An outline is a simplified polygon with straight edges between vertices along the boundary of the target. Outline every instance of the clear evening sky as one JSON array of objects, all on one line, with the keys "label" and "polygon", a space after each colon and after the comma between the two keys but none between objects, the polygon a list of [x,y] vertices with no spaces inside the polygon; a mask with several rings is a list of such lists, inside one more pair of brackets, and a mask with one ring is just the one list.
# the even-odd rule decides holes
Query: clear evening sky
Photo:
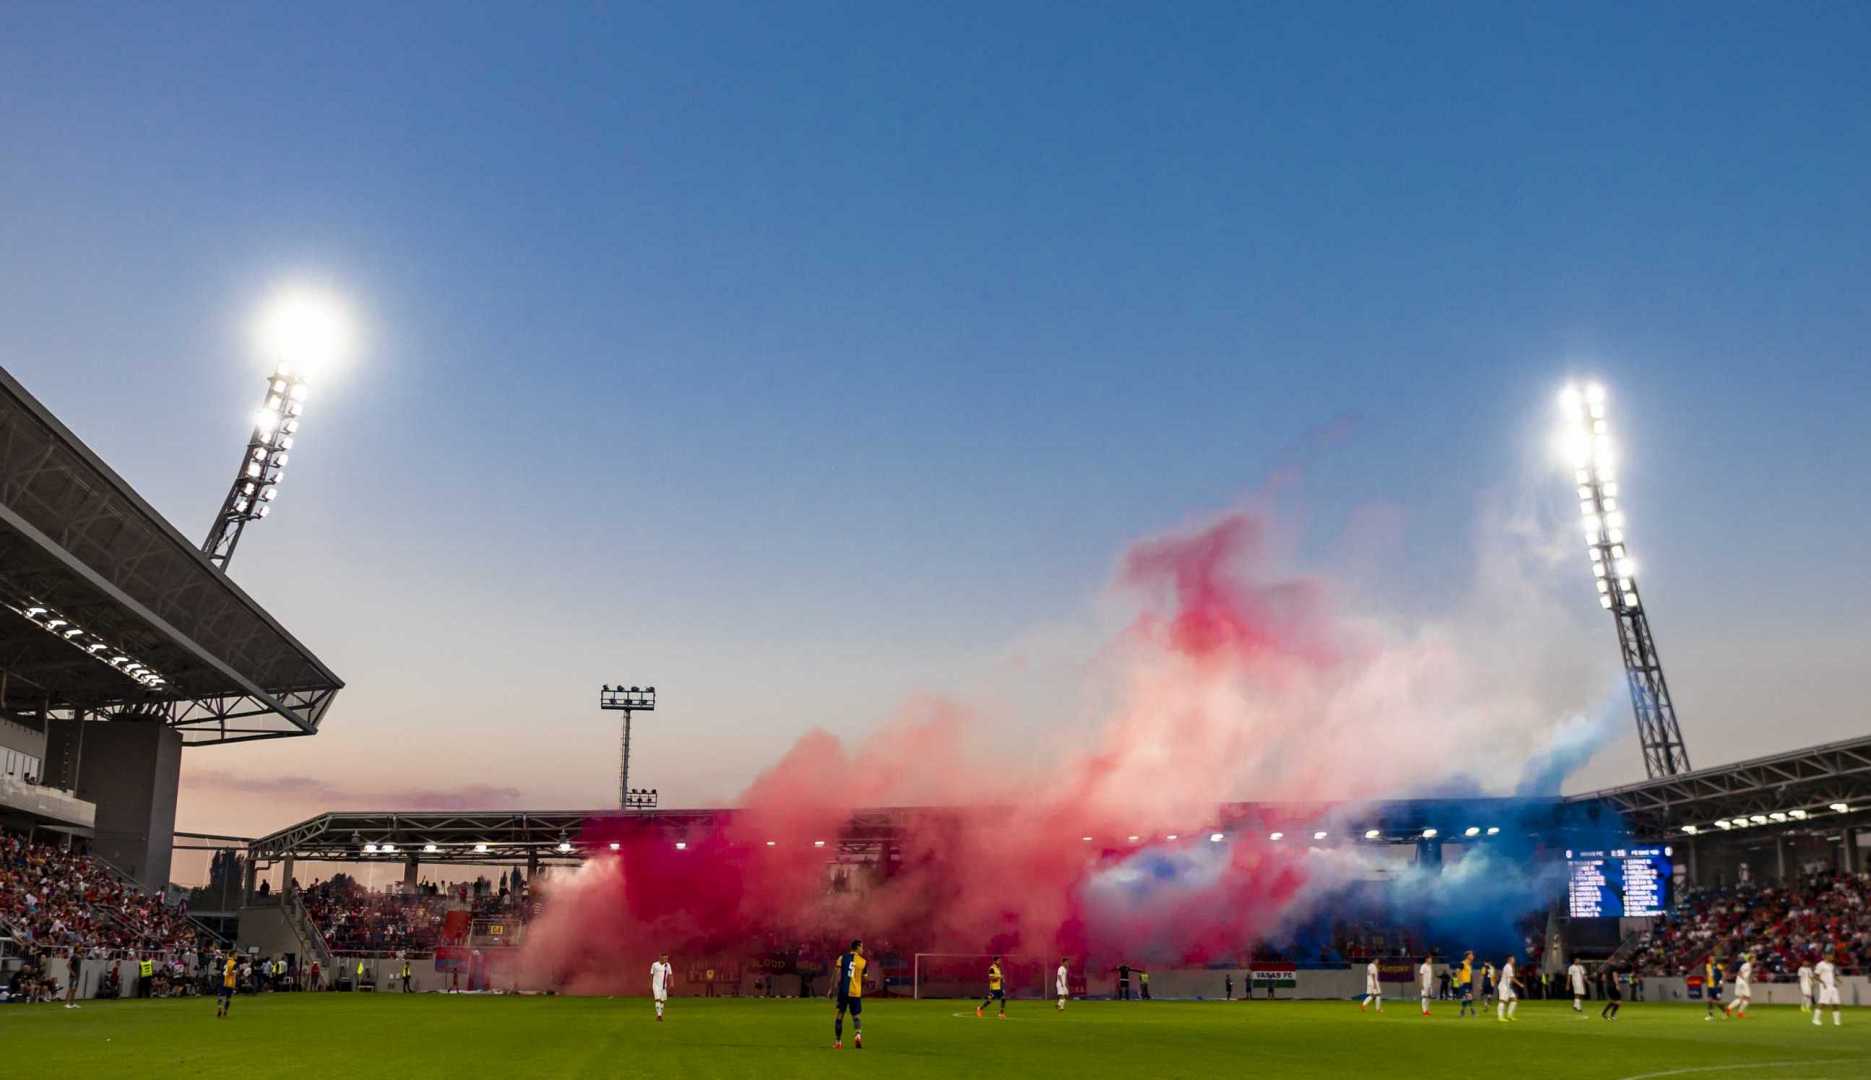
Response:
[{"label": "clear evening sky", "polygon": [[[349,295],[365,321],[366,349],[345,377],[317,388],[276,514],[247,534],[232,573],[350,683],[320,737],[189,754],[180,826],[255,835],[336,804],[602,806],[614,798],[614,726],[594,707],[601,682],[658,684],[664,709],[639,725],[637,778],[680,806],[727,800],[809,725],[862,733],[918,692],[1004,698],[1031,645],[1098,640],[1112,567],[1126,543],[1233,507],[1290,467],[1302,477],[1280,500],[1298,565],[1329,576],[1356,564],[1361,598],[1403,619],[1436,616],[1473,578],[1491,513],[1525,507],[1576,550],[1552,571],[1591,656],[1612,662],[1613,628],[1594,603],[1565,478],[1543,458],[1557,387],[1575,373],[1603,377],[1623,443],[1631,537],[1693,758],[1705,765],[1865,732],[1863,657],[1871,650],[1867,414],[1871,409],[1871,11],[1856,5],[959,5],[11,5],[0,10],[0,360],[192,538],[204,531],[231,474],[261,382],[243,324],[275,283],[309,274]],[[1608,745],[1573,787],[1641,777],[1629,738]]]}]

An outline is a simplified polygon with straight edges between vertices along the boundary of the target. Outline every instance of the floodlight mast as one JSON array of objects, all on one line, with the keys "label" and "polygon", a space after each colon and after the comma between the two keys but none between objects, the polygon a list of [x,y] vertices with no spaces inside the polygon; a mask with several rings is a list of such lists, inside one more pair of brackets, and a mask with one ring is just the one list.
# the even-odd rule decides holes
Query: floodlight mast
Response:
[{"label": "floodlight mast", "polygon": [[1688,772],[1691,768],[1667,683],[1635,578],[1635,567],[1627,550],[1606,411],[1606,395],[1602,385],[1592,384],[1584,387],[1570,386],[1561,394],[1561,409],[1569,428],[1566,434],[1589,554],[1601,607],[1613,612],[1648,778],[1654,779]]},{"label": "floodlight mast", "polygon": [[297,433],[307,391],[306,377],[290,365],[283,362],[267,380],[267,389],[261,408],[255,413],[252,434],[226,498],[201,549],[213,564],[225,572],[248,523],[266,517],[276,496]]},{"label": "floodlight mast", "polygon": [[656,706],[656,691],[654,687],[629,687],[604,685],[601,690],[600,709],[607,711],[622,711],[619,777],[619,805],[621,810],[656,809],[659,794],[653,789],[633,789],[629,787],[629,770],[632,715],[634,711],[654,711]]}]

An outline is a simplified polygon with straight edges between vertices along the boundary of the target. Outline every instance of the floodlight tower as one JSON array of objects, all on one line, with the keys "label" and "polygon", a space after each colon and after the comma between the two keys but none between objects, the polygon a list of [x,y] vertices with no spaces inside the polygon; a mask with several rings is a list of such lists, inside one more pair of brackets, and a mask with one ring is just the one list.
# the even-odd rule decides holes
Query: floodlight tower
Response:
[{"label": "floodlight tower", "polygon": [[1561,396],[1561,407],[1567,426],[1567,447],[1573,466],[1585,536],[1600,605],[1613,613],[1648,778],[1666,777],[1689,771],[1690,765],[1659,656],[1635,580],[1635,566],[1628,553],[1606,412],[1606,393],[1600,384],[1567,387]]},{"label": "floodlight tower", "polygon": [[656,691],[654,687],[612,687],[606,684],[601,691],[600,707],[604,711],[622,711],[620,761],[619,774],[620,810],[655,809],[658,797],[655,789],[631,789],[628,784],[632,715],[634,711],[654,711],[656,706]]},{"label": "floodlight tower", "polygon": [[307,390],[306,377],[283,362],[269,379],[263,404],[255,414],[253,430],[234,480],[201,551],[225,573],[247,523],[267,516],[284,474],[299,425]]},{"label": "floodlight tower", "polygon": [[257,326],[258,347],[276,364],[260,408],[254,415],[254,427],[231,486],[201,551],[224,572],[248,523],[266,517],[277,494],[301,421],[310,376],[343,361],[352,346],[352,325],[344,305],[332,295],[301,285],[281,291],[263,308]]}]

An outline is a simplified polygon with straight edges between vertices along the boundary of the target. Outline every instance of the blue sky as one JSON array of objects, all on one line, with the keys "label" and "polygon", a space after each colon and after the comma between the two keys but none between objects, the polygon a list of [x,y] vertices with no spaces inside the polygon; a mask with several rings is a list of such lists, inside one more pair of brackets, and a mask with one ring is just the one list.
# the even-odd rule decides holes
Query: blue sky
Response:
[{"label": "blue sky", "polygon": [[[858,732],[921,688],[958,690],[1026,634],[1081,617],[1127,541],[1213,514],[1303,460],[1296,561],[1332,564],[1373,507],[1402,523],[1374,590],[1388,610],[1433,616],[1475,561],[1477,507],[1526,489],[1560,381],[1579,371],[1604,377],[1627,444],[1632,534],[1693,754],[1705,764],[1865,730],[1858,664],[1871,639],[1865,564],[1870,246],[1871,13],[1846,5],[1293,6],[997,5],[327,6],[201,6],[13,5],[0,12],[0,360],[192,536],[218,504],[259,385],[243,322],[275,282],[307,273],[339,285],[363,311],[368,349],[344,380],[318,391],[279,511],[243,545],[234,574],[353,683],[319,740],[213,752],[215,772],[312,777],[354,794],[490,783],[533,803],[603,804],[610,728],[589,706],[600,681],[659,682],[668,703],[642,740],[644,777],[687,804],[725,799],[809,722]],[[185,828],[272,827],[249,793],[183,803]],[[1594,764],[1597,781],[1630,779],[1638,762],[1628,746]],[[1577,601],[1609,654],[1580,561]]]}]

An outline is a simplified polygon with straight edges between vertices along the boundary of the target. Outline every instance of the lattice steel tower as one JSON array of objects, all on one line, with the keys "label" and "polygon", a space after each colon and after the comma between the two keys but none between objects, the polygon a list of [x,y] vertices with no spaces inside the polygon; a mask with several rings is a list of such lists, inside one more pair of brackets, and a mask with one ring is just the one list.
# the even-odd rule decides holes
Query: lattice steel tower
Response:
[{"label": "lattice steel tower", "polygon": [[253,431],[227,496],[202,547],[203,554],[225,572],[248,522],[266,517],[283,476],[298,429],[307,389],[304,375],[295,373],[289,364],[282,364],[268,380],[267,392],[261,407],[256,413]]},{"label": "lattice steel tower", "polygon": [[1691,767],[1652,632],[1635,581],[1635,567],[1627,549],[1606,412],[1604,387],[1596,385],[1568,387],[1561,396],[1583,525],[1600,605],[1613,613],[1648,777],[1657,778],[1688,772]]}]

